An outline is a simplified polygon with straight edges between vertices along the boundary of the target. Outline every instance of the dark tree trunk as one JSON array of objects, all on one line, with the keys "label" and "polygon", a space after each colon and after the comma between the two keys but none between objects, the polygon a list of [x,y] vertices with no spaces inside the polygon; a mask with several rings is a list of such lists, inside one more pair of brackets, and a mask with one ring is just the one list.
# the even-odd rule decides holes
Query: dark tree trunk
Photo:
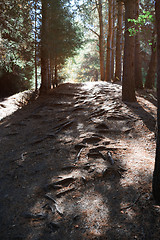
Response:
[{"label": "dark tree trunk", "polygon": [[106,81],[111,81],[111,71],[112,55],[112,46],[113,30],[113,0],[110,0],[109,2],[108,19],[108,29],[107,46],[107,50],[106,63],[105,80]]},{"label": "dark tree trunk", "polygon": [[[142,64],[141,55],[139,35],[139,31],[138,31],[135,37],[135,85],[136,89],[143,89],[142,72]],[[136,0],[135,7],[135,19],[138,19],[139,15],[139,0]]]},{"label": "dark tree trunk", "polygon": [[125,0],[125,34],[124,53],[123,72],[122,91],[122,100],[125,101],[132,102],[136,101],[135,92],[135,37],[133,36],[129,36],[130,34],[128,30],[132,25],[132,23],[127,21],[129,20],[127,19],[134,19],[135,17],[135,0]]},{"label": "dark tree trunk", "polygon": [[35,89],[36,91],[38,87],[37,74],[37,0],[35,0]]},{"label": "dark tree trunk", "polygon": [[47,26],[48,28],[47,19],[47,5],[45,0],[42,0],[42,21],[41,38],[41,81],[40,94],[44,94],[47,93],[48,87],[48,62],[47,39]]},{"label": "dark tree trunk", "polygon": [[55,64],[55,70],[54,83],[54,87],[57,87],[58,85],[58,77],[57,64]]},{"label": "dark tree trunk", "polygon": [[51,71],[50,58],[48,60],[48,89],[51,89]]},{"label": "dark tree trunk", "polygon": [[53,75],[54,67],[53,60],[54,59],[50,58],[50,62],[51,74],[51,86],[55,85],[54,84],[54,79]]},{"label": "dark tree trunk", "polygon": [[112,26],[113,28],[112,33],[113,31],[112,42],[112,46],[111,44],[112,49],[110,50],[112,50],[111,59],[111,78],[112,82],[114,79],[114,75],[115,71],[114,73],[115,58],[115,33],[116,33],[115,29],[115,25],[116,11],[116,0],[113,0],[113,15],[112,13],[113,21],[113,26]]},{"label": "dark tree trunk", "polygon": [[158,0],[156,0],[155,6],[156,12],[156,16],[157,34],[157,99],[158,103],[157,114],[157,126],[158,130],[157,137],[156,156],[155,161],[155,166],[153,176],[153,188],[152,190],[155,201],[159,204],[160,204],[160,26],[160,1]]},{"label": "dark tree trunk", "polygon": [[100,0],[98,0],[98,4],[96,1],[97,11],[98,9],[99,21],[100,32],[99,37],[99,47],[100,63],[100,70],[101,80],[104,81],[105,76],[104,61],[104,38],[103,23],[102,7],[102,1]]},{"label": "dark tree trunk", "polygon": [[152,41],[151,52],[151,56],[148,69],[146,78],[145,87],[146,88],[151,89],[153,88],[155,84],[155,80],[156,66],[156,60],[157,56],[156,52],[157,54],[156,47],[155,34],[155,30],[152,35]]},{"label": "dark tree trunk", "polygon": [[123,3],[120,1],[118,1],[118,20],[117,25],[116,42],[116,62],[115,77],[114,81],[121,81],[122,71],[122,30],[123,14]]}]

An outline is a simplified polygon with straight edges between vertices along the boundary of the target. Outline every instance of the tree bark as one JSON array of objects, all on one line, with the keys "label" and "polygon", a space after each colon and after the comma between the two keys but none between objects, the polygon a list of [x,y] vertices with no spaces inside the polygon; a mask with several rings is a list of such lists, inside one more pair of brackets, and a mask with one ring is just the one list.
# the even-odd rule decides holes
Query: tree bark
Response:
[{"label": "tree bark", "polygon": [[160,1],[158,0],[155,1],[156,16],[157,34],[157,106],[158,104],[157,111],[157,125],[158,131],[157,135],[156,152],[155,165],[154,169],[153,176],[152,190],[155,201],[160,205],[160,27],[159,29],[160,23]]},{"label": "tree bark", "polygon": [[101,80],[104,81],[105,76],[104,61],[104,38],[103,23],[102,7],[102,1],[100,0],[98,0],[98,3],[96,0],[96,6],[98,11],[99,19],[100,34],[99,35],[99,48],[100,64],[100,70]]},{"label": "tree bark", "polygon": [[123,72],[122,91],[122,100],[125,101],[132,102],[136,101],[135,92],[135,38],[134,36],[130,36],[130,34],[128,30],[131,26],[132,28],[132,23],[127,21],[129,20],[127,19],[134,19],[135,17],[135,0],[126,0],[124,1],[125,5],[125,34],[124,53]]},{"label": "tree bark", "polygon": [[58,77],[57,64],[55,64],[55,70],[54,83],[54,87],[57,87],[58,85]]},{"label": "tree bark", "polygon": [[54,67],[54,61],[50,56],[50,61],[51,75],[51,86],[55,85],[54,84],[54,79],[53,75]]},{"label": "tree bark", "polygon": [[[142,72],[142,65],[141,54],[140,45],[140,41],[139,30],[136,34],[135,39],[135,85],[136,89],[143,89]],[[139,15],[139,1],[141,0],[136,0],[135,5],[135,19],[138,19]],[[138,27],[135,28],[138,30]]]},{"label": "tree bark", "polygon": [[157,59],[156,55],[157,56],[156,52],[157,54],[156,47],[155,34],[155,30],[152,35],[152,39],[151,52],[151,56],[148,69],[146,78],[145,87],[146,88],[151,89],[153,88],[155,84],[155,80],[156,66],[156,57]]},{"label": "tree bark", "polygon": [[50,56],[48,59],[48,89],[51,89],[51,69],[50,60]]},{"label": "tree bark", "polygon": [[41,81],[40,94],[44,94],[47,93],[48,87],[48,59],[47,42],[46,38],[47,34],[47,26],[48,28],[47,19],[47,5],[45,0],[42,0],[42,20],[41,37]]},{"label": "tree bark", "polygon": [[111,67],[112,51],[112,46],[113,30],[113,0],[109,0],[109,4],[108,17],[108,29],[107,46],[107,51],[106,62],[106,66],[105,81],[111,81]]},{"label": "tree bark", "polygon": [[122,71],[122,31],[123,15],[123,3],[120,1],[118,1],[118,20],[117,25],[116,42],[116,63],[115,76],[114,81],[121,81]]},{"label": "tree bark", "polygon": [[111,79],[112,81],[114,80],[114,76],[115,70],[114,72],[115,68],[115,32],[116,34],[115,27],[116,11],[116,0],[113,0],[113,15],[112,13],[113,21],[113,26],[112,30],[113,34],[112,39],[111,48],[112,52],[111,57]]},{"label": "tree bark", "polygon": [[35,89],[36,91],[38,87],[37,74],[37,0],[35,0]]}]

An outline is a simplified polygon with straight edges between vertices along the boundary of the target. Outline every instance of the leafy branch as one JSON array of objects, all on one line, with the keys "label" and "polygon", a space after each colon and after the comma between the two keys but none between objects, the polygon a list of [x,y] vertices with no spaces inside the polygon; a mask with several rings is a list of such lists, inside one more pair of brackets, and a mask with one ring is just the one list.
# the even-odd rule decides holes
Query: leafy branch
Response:
[{"label": "leafy branch", "polygon": [[129,36],[135,36],[138,31],[139,33],[139,31],[141,28],[142,27],[148,22],[153,23],[154,21],[153,15],[148,11],[143,11],[143,14],[140,14],[138,18],[136,19],[128,19],[128,22],[130,22],[134,24],[133,26],[128,29],[128,30],[130,34]]}]

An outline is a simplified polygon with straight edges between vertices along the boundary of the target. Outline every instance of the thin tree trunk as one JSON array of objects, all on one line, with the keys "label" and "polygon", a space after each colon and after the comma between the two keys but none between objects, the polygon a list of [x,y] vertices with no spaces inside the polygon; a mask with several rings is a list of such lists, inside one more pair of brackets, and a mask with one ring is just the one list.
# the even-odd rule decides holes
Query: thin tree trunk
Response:
[{"label": "thin tree trunk", "polygon": [[[142,66],[141,53],[140,48],[139,31],[138,31],[135,37],[135,85],[136,89],[143,89],[142,72]],[[135,7],[135,19],[138,19],[139,15],[139,0],[136,0]]]},{"label": "thin tree trunk", "polygon": [[51,75],[51,86],[55,85],[54,84],[53,80],[54,81],[53,73],[54,67],[53,60],[50,56],[50,61]]},{"label": "thin tree trunk", "polygon": [[158,104],[157,113],[157,125],[158,131],[157,135],[156,152],[155,164],[153,176],[152,190],[154,198],[159,205],[160,203],[160,27],[159,29],[160,23],[160,1],[158,0],[156,0],[155,6],[156,12],[157,38],[157,100]]},{"label": "thin tree trunk", "polygon": [[48,28],[47,19],[47,5],[45,0],[42,0],[42,22],[41,39],[41,81],[40,94],[44,94],[47,93],[48,87],[48,58],[47,43],[46,39],[47,33],[47,26]]},{"label": "thin tree trunk", "polygon": [[105,81],[111,81],[111,66],[112,50],[112,46],[113,30],[113,0],[109,0],[109,4],[108,19],[108,30],[107,45],[107,49],[106,64],[106,68]]},{"label": "thin tree trunk", "polygon": [[101,80],[104,81],[105,76],[104,61],[104,38],[103,23],[102,7],[102,1],[100,0],[98,0],[98,3],[96,0],[96,6],[98,11],[99,19],[100,34],[99,35],[99,47],[100,63],[100,68]]},{"label": "thin tree trunk", "polygon": [[148,69],[146,78],[145,87],[146,88],[151,89],[153,88],[155,84],[155,80],[156,66],[156,60],[157,56],[156,52],[157,54],[156,47],[155,34],[155,30],[152,35],[152,41],[151,52],[151,56]]},{"label": "thin tree trunk", "polygon": [[116,0],[113,0],[113,15],[112,13],[113,21],[113,29],[112,31],[113,33],[111,47],[112,45],[111,49],[112,51],[111,58],[111,79],[113,82],[114,78],[114,73],[115,57],[115,33],[116,33],[115,29],[115,25],[116,11]]},{"label": "thin tree trunk", "polygon": [[135,0],[125,0],[125,34],[124,53],[123,72],[122,91],[122,100],[125,101],[132,102],[136,101],[135,92],[135,38],[134,36],[130,36],[130,34],[128,30],[132,25],[132,23],[127,21],[129,20],[127,19],[134,19],[135,17]]},{"label": "thin tree trunk", "polygon": [[57,87],[58,85],[58,77],[57,64],[55,64],[55,70],[54,83],[55,85],[53,86]]},{"label": "thin tree trunk", "polygon": [[37,76],[37,0],[35,0],[35,89],[36,91],[38,87]]},{"label": "thin tree trunk", "polygon": [[116,43],[116,64],[115,77],[114,81],[121,81],[122,71],[122,31],[123,15],[123,3],[120,1],[118,1],[118,21],[117,26]]},{"label": "thin tree trunk", "polygon": [[50,58],[48,58],[48,89],[51,89],[51,69],[50,62]]}]

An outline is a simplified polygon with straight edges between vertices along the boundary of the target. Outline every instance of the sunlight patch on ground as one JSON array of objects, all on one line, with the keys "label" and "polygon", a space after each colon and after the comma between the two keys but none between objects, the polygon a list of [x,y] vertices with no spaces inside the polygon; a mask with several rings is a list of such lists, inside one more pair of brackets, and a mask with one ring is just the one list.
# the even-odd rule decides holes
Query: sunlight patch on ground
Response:
[{"label": "sunlight patch on ground", "polygon": [[77,128],[78,131],[82,131],[84,128],[84,124],[82,123],[78,123]]},{"label": "sunlight patch on ground", "polygon": [[89,192],[85,192],[84,195],[78,203],[80,210],[84,219],[85,224],[87,227],[87,232],[95,236],[101,236],[103,233],[103,227],[106,227],[108,224],[108,217],[109,211],[107,206],[104,202],[102,196],[98,193],[96,193],[91,191]]},{"label": "sunlight patch on ground", "polygon": [[22,107],[22,105],[25,105],[29,99],[33,91],[29,90],[23,92],[21,92],[13,95],[9,97],[3,98],[5,99],[0,99],[0,120],[1,120],[6,117],[12,114],[16,111]]},{"label": "sunlight patch on ground", "polygon": [[[128,178],[127,185],[131,185],[140,182],[145,184],[145,181],[150,181],[150,179],[153,173],[155,156],[148,151],[147,149],[147,145],[142,146],[142,141],[140,146],[139,141],[140,140],[134,140],[128,147],[125,154],[123,156],[124,161],[126,161],[126,168],[128,169],[127,174],[125,177]],[[122,179],[121,180],[121,184],[125,183],[126,186],[126,179],[124,178]]]},{"label": "sunlight patch on ground", "polygon": [[106,84],[108,83],[100,81],[98,82],[85,82],[85,83],[82,88],[82,90],[90,91],[92,88],[93,92],[91,93],[95,94],[95,93],[100,91],[100,88],[102,88],[108,85]]}]

